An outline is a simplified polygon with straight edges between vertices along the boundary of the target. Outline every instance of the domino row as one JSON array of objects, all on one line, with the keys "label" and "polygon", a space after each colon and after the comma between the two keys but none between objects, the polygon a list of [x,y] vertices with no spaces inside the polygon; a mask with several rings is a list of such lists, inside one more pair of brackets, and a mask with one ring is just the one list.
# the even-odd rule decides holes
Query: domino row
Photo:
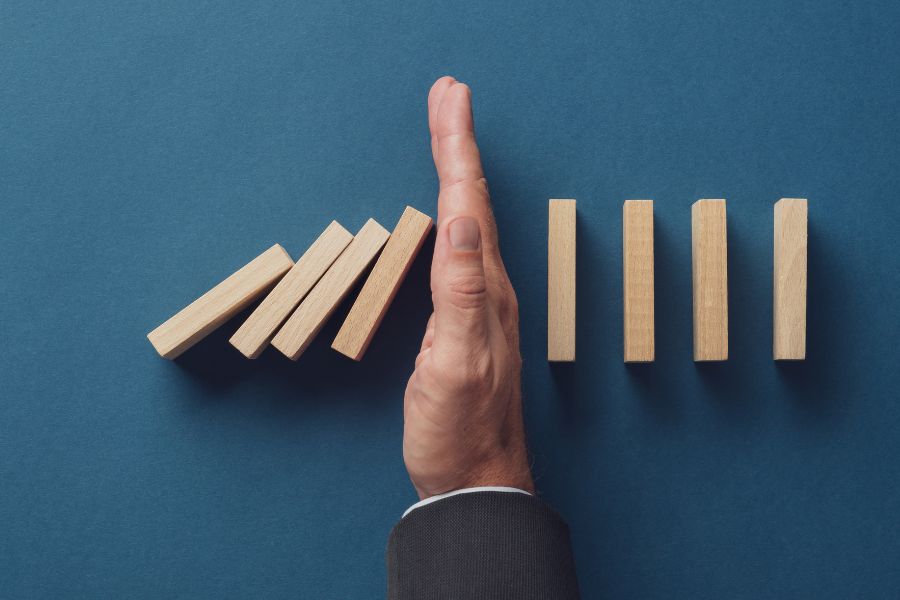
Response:
[{"label": "domino row", "polygon": [[[702,199],[692,205],[693,357],[695,361],[723,361],[728,359],[728,299],[726,201],[722,199]],[[773,360],[804,360],[806,355],[807,243],[807,199],[783,198],[774,206]],[[654,322],[653,200],[627,200],[623,206],[624,362],[652,362],[655,357]],[[548,361],[571,362],[575,360],[576,286],[576,200],[549,200],[548,272]]]},{"label": "domino row", "polygon": [[148,339],[161,356],[168,359],[176,358],[260,297],[265,297],[230,339],[230,343],[247,358],[256,359],[269,344],[294,361],[299,358],[371,263],[376,261],[332,344],[332,348],[356,361],[362,358],[418,252],[432,227],[432,219],[411,207],[407,207],[391,233],[371,218],[354,236],[334,220],[295,264],[281,245],[276,244],[207,292],[148,334]]}]

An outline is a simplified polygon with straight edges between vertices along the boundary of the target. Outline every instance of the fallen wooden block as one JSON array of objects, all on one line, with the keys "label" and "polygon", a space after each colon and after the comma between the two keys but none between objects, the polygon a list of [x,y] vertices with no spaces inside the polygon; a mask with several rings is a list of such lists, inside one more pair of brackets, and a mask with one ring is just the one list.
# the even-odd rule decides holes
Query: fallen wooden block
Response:
[{"label": "fallen wooden block", "polygon": [[284,275],[295,263],[280,245],[276,244],[270,248],[149,333],[147,337],[160,355],[168,359],[174,359],[262,295]]},{"label": "fallen wooden block", "polygon": [[362,358],[414,260],[432,227],[432,218],[411,207],[407,206],[367,279],[332,344],[332,348],[356,361]]},{"label": "fallen wooden block", "polygon": [[576,320],[576,200],[564,200],[550,199],[549,204],[548,266],[548,361],[575,362],[576,350],[575,328]]},{"label": "fallen wooden block", "polygon": [[624,357],[624,362],[652,362],[655,358],[654,320],[654,245],[653,200],[626,200],[623,206],[623,252]]},{"label": "fallen wooden block", "polygon": [[774,205],[774,252],[773,355],[775,360],[804,360],[806,355],[807,254],[807,231],[808,207],[806,199],[784,198]]},{"label": "fallen wooden block", "polygon": [[350,243],[272,339],[271,345],[293,360],[297,360],[312,341],[324,324],[387,241],[390,233],[373,219],[369,219]]},{"label": "fallen wooden block", "polygon": [[277,330],[351,241],[354,237],[336,221],[332,222],[264,299],[230,339],[230,343],[248,358],[255,359],[261,354]]},{"label": "fallen wooden block", "polygon": [[728,315],[726,202],[722,199],[701,199],[692,205],[692,258],[694,361],[723,361],[728,359]]}]

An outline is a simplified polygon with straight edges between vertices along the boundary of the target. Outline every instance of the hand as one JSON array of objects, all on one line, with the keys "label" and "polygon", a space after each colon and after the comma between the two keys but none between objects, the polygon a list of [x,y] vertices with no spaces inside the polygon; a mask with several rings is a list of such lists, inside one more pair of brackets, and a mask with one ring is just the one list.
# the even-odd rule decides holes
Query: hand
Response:
[{"label": "hand", "polygon": [[431,273],[433,309],[405,396],[404,461],[420,499],[465,487],[493,485],[516,487],[533,493],[534,487],[526,451],[520,388],[521,357],[519,350],[518,309],[516,297],[501,259],[495,221],[475,139],[469,87],[447,76],[434,83],[427,100],[433,157],[440,180],[436,242]]}]

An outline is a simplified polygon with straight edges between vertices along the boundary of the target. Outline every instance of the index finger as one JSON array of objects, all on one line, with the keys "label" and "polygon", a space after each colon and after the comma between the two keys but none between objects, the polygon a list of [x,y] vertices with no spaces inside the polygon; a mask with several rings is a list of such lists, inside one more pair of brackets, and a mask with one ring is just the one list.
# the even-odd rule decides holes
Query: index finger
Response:
[{"label": "index finger", "polygon": [[431,125],[432,135],[437,144],[438,150],[435,162],[442,188],[468,181],[474,181],[483,177],[480,155],[475,138],[473,117],[471,107],[471,92],[468,86],[462,83],[454,82],[445,88],[439,100],[435,117]]},{"label": "index finger", "polygon": [[429,100],[430,113],[434,115],[430,120],[434,157],[441,188],[438,200],[438,227],[452,217],[460,215],[473,216],[479,220],[486,259],[498,270],[502,270],[502,260],[499,252],[497,231],[491,207],[489,194],[475,137],[471,103],[471,92],[467,85],[443,78],[434,85]]}]

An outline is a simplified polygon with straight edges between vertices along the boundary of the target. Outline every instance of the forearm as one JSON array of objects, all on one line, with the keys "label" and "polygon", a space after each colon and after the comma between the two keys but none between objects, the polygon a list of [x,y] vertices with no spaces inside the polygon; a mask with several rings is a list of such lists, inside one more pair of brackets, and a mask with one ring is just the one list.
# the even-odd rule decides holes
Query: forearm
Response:
[{"label": "forearm", "polygon": [[389,600],[446,598],[513,599],[525,600],[549,598],[568,600],[579,598],[568,528],[562,518],[540,499],[525,493],[483,491],[456,495],[416,508],[403,517],[391,533],[387,553]]}]

